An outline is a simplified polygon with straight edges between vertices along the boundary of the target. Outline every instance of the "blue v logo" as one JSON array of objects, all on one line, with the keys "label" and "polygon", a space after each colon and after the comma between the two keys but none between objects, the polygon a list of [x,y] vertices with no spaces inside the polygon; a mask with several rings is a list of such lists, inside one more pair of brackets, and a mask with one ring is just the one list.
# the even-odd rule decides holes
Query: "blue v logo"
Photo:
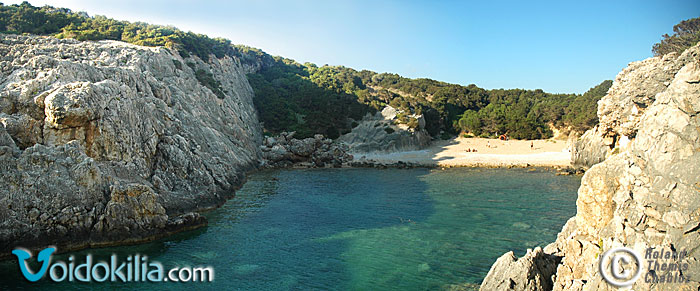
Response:
[{"label": "blue v logo", "polygon": [[42,262],[42,265],[39,271],[35,273],[33,273],[29,270],[29,266],[26,260],[32,257],[30,252],[26,250],[22,249],[16,249],[11,252],[18,258],[19,264],[20,269],[25,278],[31,282],[35,282],[39,280],[43,277],[47,270],[49,266],[51,258],[51,254],[57,249],[54,247],[49,247],[39,252],[37,259],[38,262]]}]

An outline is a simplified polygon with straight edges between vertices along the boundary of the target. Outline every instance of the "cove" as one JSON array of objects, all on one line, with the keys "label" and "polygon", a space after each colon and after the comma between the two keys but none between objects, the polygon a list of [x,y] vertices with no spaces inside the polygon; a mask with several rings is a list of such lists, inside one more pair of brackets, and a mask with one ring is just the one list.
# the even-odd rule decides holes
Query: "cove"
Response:
[{"label": "cove", "polygon": [[[540,169],[495,169],[463,168],[442,170],[417,168],[413,169],[342,169],[266,170],[251,174],[246,184],[221,208],[205,213],[210,222],[207,227],[146,244],[87,250],[71,253],[80,258],[91,252],[98,259],[108,258],[113,252],[122,257],[140,253],[163,263],[164,267],[210,265],[217,271],[214,282],[168,283],[54,283],[45,279],[32,284],[23,279],[15,262],[0,263],[1,290],[34,287],[54,290],[71,289],[99,289],[150,290],[154,289],[287,290],[444,290],[456,285],[477,287],[497,257],[512,249],[520,257],[526,249],[552,242],[568,218],[575,214],[575,202],[580,176],[556,176],[554,172]],[[62,260],[70,253],[53,257]]]}]

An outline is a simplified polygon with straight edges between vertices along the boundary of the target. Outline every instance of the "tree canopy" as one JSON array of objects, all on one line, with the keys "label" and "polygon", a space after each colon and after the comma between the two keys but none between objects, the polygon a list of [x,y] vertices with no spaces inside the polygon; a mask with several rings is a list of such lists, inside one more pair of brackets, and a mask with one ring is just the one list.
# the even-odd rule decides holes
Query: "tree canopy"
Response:
[{"label": "tree canopy", "polygon": [[[256,70],[247,77],[255,93],[254,102],[266,131],[273,133],[284,131],[297,131],[297,137],[306,137],[321,133],[333,138],[347,132],[365,115],[390,105],[404,111],[400,121],[412,127],[418,127],[418,121],[409,117],[410,113],[423,115],[426,121],[426,130],[433,136],[447,136],[466,131],[485,136],[495,136],[507,132],[511,137],[524,139],[545,138],[552,136],[549,124],[559,127],[568,127],[582,131],[596,124],[596,104],[613,82],[605,81],[584,94],[551,94],[541,90],[507,89],[487,90],[472,84],[466,86],[422,78],[412,79],[389,73],[378,73],[365,70],[359,71],[341,66],[319,66],[309,63],[302,64],[290,59],[272,56],[258,49],[234,44],[224,38],[211,38],[206,35],[182,31],[174,27],[116,20],[101,16],[90,17],[85,13],[75,13],[68,9],[48,6],[38,7],[25,2],[18,5],[0,5],[0,33],[25,33],[83,40],[117,40],[145,46],[164,46],[177,51],[184,58],[194,55],[206,61],[211,57],[233,56]],[[697,35],[697,19],[674,26],[675,35],[662,42],[663,47],[677,47],[676,43],[686,43],[689,35]],[[194,68],[197,79],[220,97],[225,98],[221,85],[210,72]]]},{"label": "tree canopy", "polygon": [[653,45],[652,51],[656,57],[658,56],[673,52],[681,53],[686,49],[700,42],[700,17],[682,21],[674,26],[673,29],[674,33],[672,35],[664,34],[661,41]]}]

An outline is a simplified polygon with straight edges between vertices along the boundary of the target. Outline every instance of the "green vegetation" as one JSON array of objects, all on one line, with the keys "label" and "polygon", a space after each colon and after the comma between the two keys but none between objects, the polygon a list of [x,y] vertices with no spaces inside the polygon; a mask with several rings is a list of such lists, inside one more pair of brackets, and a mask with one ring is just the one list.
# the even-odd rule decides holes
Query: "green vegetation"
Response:
[{"label": "green vegetation", "polygon": [[[327,66],[319,67],[308,63],[303,65],[292,63],[303,71],[303,75],[319,87],[341,94],[348,94],[354,96],[355,100],[367,106],[370,111],[382,109],[385,105],[390,105],[407,113],[423,114],[426,121],[426,130],[433,136],[440,136],[441,132],[454,135],[462,131],[472,131],[475,135],[494,136],[505,133],[514,138],[530,139],[551,137],[552,133],[548,124],[558,127],[569,127],[578,131],[584,131],[597,123],[597,101],[603,97],[613,82],[609,80],[603,82],[582,95],[576,94],[551,94],[538,90],[511,89],[485,90],[473,84],[466,86],[446,83],[428,79],[411,79],[388,73],[377,73],[365,70],[359,71],[341,66]],[[418,121],[399,114],[399,121],[414,128],[418,126]]]},{"label": "green vegetation", "polygon": [[204,85],[212,91],[218,98],[223,99],[226,97],[222,89],[221,83],[213,77],[212,73],[206,71],[202,69],[197,69],[195,75],[200,84]]},{"label": "green vegetation", "polygon": [[493,90],[489,92],[497,97],[492,96],[489,104],[478,110],[467,109],[461,116],[457,123],[459,128],[477,135],[494,137],[507,132],[510,137],[518,139],[544,138],[551,136],[551,131],[547,124],[551,124],[558,128],[569,127],[577,131],[584,131],[593,126],[597,123],[597,101],[604,96],[612,84],[609,79],[591,89],[582,95],[547,94],[538,90],[531,91],[519,90]]},{"label": "green vegetation", "polygon": [[674,35],[663,34],[661,42],[654,44],[652,50],[655,56],[658,56],[673,52],[681,53],[686,49],[700,42],[700,17],[682,21],[673,27]]},{"label": "green vegetation", "polygon": [[279,57],[271,57],[272,61],[262,67],[258,73],[248,75],[249,81],[255,92],[254,102],[266,130],[271,132],[290,131],[297,131],[297,137],[308,137],[320,132],[331,138],[336,138],[341,134],[349,132],[353,126],[353,120],[358,120],[371,110],[363,104],[359,103],[353,94],[330,87],[324,87],[314,82],[309,68],[313,68],[313,65],[301,65],[291,60]]},{"label": "green vegetation", "polygon": [[572,126],[574,130],[582,132],[594,126],[598,123],[597,110],[597,103],[606,93],[612,85],[612,80],[605,80],[600,84],[590,89],[582,95],[576,96],[569,104],[563,117],[563,122]]},{"label": "green vegetation", "polygon": [[173,63],[174,65],[178,70],[182,70],[182,63],[178,60],[173,59]]},{"label": "green vegetation", "polygon": [[[596,123],[596,103],[605,93],[612,82],[606,81],[583,94],[552,94],[537,90],[510,89],[485,90],[473,84],[466,86],[446,83],[428,79],[408,79],[395,74],[356,70],[340,66],[318,66],[309,63],[301,64],[289,59],[271,56],[258,49],[232,44],[229,40],[183,31],[173,27],[120,21],[101,16],[90,17],[84,13],[75,13],[67,9],[46,6],[37,8],[25,2],[19,5],[0,5],[0,33],[26,33],[82,40],[117,40],[145,46],[163,46],[176,51],[184,58],[197,56],[206,62],[211,57],[233,56],[239,58],[242,63],[260,69],[247,76],[255,94],[254,102],[266,132],[297,131],[297,137],[306,137],[321,133],[333,138],[350,131],[362,117],[390,105],[403,111],[398,120],[412,128],[419,127],[418,120],[411,114],[422,114],[426,122],[426,130],[434,137],[447,138],[466,131],[478,136],[496,136],[507,132],[511,137],[524,139],[545,138],[552,136],[549,124],[559,127],[571,127],[582,132]],[[210,72],[196,68],[195,62],[186,61],[199,82],[210,89],[221,99],[225,96],[221,85]],[[684,25],[677,30],[684,34],[688,29]],[[181,70],[183,65],[177,60],[174,65]]]},{"label": "green vegetation", "polygon": [[220,58],[226,54],[235,52],[235,47],[231,45],[230,41],[222,38],[210,38],[204,35],[188,32],[184,32],[174,27],[154,25],[138,22],[133,23],[111,19],[101,16],[89,17],[84,13],[74,13],[68,9],[48,6],[40,7],[34,7],[26,1],[19,5],[0,5],[0,32],[7,33],[28,33],[40,35],[52,35],[59,38],[73,38],[79,40],[117,40],[145,46],[162,46],[178,49],[182,55],[195,54],[204,60],[208,60],[210,53]]}]

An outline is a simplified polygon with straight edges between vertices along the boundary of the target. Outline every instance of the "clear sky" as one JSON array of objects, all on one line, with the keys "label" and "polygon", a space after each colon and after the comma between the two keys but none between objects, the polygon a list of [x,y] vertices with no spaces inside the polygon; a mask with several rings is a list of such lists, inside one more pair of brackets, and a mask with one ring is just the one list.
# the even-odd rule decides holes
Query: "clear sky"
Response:
[{"label": "clear sky", "polygon": [[[425,77],[465,85],[472,83],[485,88],[513,88],[540,89],[555,93],[583,92],[605,79],[611,79],[630,62],[650,57],[652,45],[660,40],[662,33],[672,33],[672,27],[682,20],[700,16],[700,1],[645,1],[520,1],[384,1],[380,0],[358,1],[282,1],[260,0],[256,1],[114,0],[89,1],[79,0],[48,1],[32,0],[34,6],[50,5],[117,19],[175,26],[181,29],[229,39],[234,43],[260,48],[269,53],[316,64],[344,65],[352,68],[394,73],[413,78]],[[22,2],[0,0],[7,5]]]}]

